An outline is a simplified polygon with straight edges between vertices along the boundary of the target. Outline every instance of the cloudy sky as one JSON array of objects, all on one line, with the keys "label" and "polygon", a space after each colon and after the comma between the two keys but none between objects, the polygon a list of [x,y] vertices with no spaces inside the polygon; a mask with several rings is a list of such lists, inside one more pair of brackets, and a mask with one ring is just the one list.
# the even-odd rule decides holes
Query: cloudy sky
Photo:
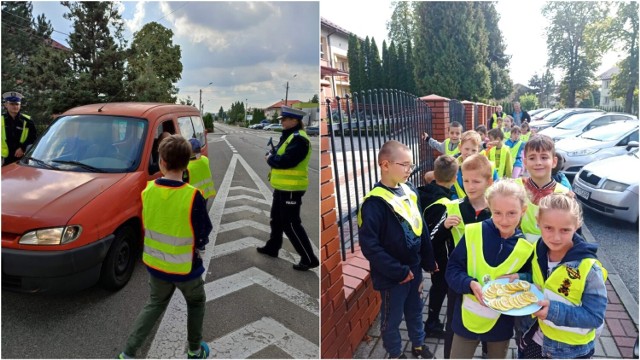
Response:
[{"label": "cloudy sky", "polygon": [[[541,74],[545,71],[547,58],[545,27],[548,26],[548,22],[540,12],[545,2],[541,1],[503,1],[496,2],[496,8],[500,16],[499,26],[507,46],[506,53],[511,56],[510,67],[510,74],[514,83],[528,84],[529,79],[536,73]],[[382,41],[387,39],[386,23],[390,20],[393,9],[389,0],[367,2],[366,16],[359,17],[352,14],[362,12],[362,5],[356,1],[321,1],[320,15],[337,25],[362,37],[374,37],[380,50],[382,46]],[[612,52],[604,56],[602,64],[598,70],[598,75],[610,68],[620,60],[618,53]],[[561,71],[554,74],[557,82],[560,78]]]},{"label": "cloudy sky", "polygon": [[[221,105],[226,111],[234,101],[247,101],[250,108],[255,107],[264,108],[285,98],[286,84],[289,80],[288,100],[308,101],[319,91],[319,4],[315,2],[211,2],[141,1],[137,2],[118,2],[125,25],[125,38],[131,43],[134,33],[147,23],[154,21],[174,31],[173,43],[181,46],[183,70],[182,79],[176,84],[180,91],[177,97],[186,99],[189,95],[198,105],[200,88],[205,112],[217,112]],[[44,13],[56,30],[51,37],[67,46],[68,35],[72,30],[72,24],[62,16],[68,10],[58,2],[33,1],[33,17]]]}]

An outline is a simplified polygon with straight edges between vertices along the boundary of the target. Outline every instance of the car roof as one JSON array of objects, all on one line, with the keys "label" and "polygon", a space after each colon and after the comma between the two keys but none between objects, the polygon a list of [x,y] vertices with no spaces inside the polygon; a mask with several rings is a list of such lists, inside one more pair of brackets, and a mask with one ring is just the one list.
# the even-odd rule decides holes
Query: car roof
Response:
[{"label": "car roof", "polygon": [[117,103],[103,103],[84,105],[73,108],[63,113],[62,115],[108,115],[125,116],[143,118],[154,118],[169,113],[193,113],[192,115],[199,115],[199,111],[194,106],[185,105],[162,103],[123,102]]}]

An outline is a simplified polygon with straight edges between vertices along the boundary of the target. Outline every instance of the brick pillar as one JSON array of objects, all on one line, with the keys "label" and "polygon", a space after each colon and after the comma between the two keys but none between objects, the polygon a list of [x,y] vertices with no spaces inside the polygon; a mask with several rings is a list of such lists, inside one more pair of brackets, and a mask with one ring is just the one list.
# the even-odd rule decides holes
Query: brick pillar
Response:
[{"label": "brick pillar", "polygon": [[[449,125],[450,121],[449,112],[449,100],[450,99],[433,94],[419,98],[424,101],[425,101],[432,111],[432,131],[429,135],[440,142],[444,141],[448,136]],[[434,150],[433,153],[435,158],[441,154]],[[425,142],[421,142],[419,147],[428,146]]]},{"label": "brick pillar", "polygon": [[486,111],[486,109],[487,105],[482,103],[476,103],[477,107],[478,115],[478,124],[481,125],[487,126],[488,122]]},{"label": "brick pillar", "polygon": [[370,277],[368,261],[363,256],[359,246],[355,246],[355,253],[348,252],[347,259],[342,262],[339,229],[337,221],[336,200],[334,193],[335,187],[331,158],[331,154],[327,123],[323,120],[320,127],[321,131],[320,179],[321,217],[321,305],[321,358],[352,358],[356,349],[364,337],[378,314],[381,301],[378,291],[374,291]]},{"label": "brick pillar", "polygon": [[474,123],[474,107],[475,103],[473,102],[468,101],[464,100],[466,101],[461,101],[465,109],[465,122],[464,127],[465,131],[468,130],[475,130]]}]

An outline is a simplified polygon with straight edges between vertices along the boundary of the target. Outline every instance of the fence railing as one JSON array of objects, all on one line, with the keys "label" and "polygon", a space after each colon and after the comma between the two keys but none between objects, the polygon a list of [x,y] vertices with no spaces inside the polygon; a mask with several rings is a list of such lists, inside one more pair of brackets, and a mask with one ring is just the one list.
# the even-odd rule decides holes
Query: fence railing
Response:
[{"label": "fence railing", "polygon": [[465,129],[465,108],[463,104],[459,100],[451,99],[449,102],[449,112],[450,122],[456,121],[462,124],[464,131],[473,129]]},{"label": "fence railing", "polygon": [[336,97],[332,107],[332,101],[327,99],[327,118],[331,119],[328,127],[333,161],[334,179],[342,255],[345,260],[347,248],[354,252],[354,246],[357,236],[357,212],[364,196],[380,179],[377,155],[382,145],[389,140],[396,140],[406,145],[411,149],[414,163],[418,165],[408,180],[416,186],[424,185],[420,170],[433,168],[432,152],[426,144],[421,144],[421,136],[423,132],[431,133],[431,109],[416,96],[399,90],[375,89],[352,94],[343,98]]}]

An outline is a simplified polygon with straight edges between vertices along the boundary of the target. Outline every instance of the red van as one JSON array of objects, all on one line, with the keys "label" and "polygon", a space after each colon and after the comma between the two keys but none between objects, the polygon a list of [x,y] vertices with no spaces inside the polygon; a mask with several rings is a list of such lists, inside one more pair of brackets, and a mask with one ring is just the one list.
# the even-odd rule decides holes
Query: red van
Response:
[{"label": "red van", "polygon": [[202,154],[208,153],[205,128],[199,112],[194,106],[153,103],[107,103],[82,106],[69,110],[56,119],[19,162],[3,167],[1,175],[2,207],[2,288],[24,292],[51,292],[74,291],[94,285],[98,281],[107,289],[116,290],[126,285],[139,258],[143,236],[141,217],[141,192],[149,181],[161,176],[158,164],[158,139],[163,132],[182,134],[186,138],[197,138],[203,144]]}]

